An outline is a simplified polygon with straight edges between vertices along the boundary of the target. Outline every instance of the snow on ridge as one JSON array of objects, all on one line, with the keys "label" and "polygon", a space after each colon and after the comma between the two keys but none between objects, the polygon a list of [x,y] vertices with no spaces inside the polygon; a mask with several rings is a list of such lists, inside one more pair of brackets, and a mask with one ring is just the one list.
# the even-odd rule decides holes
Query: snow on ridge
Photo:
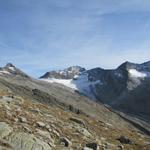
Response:
[{"label": "snow on ridge", "polygon": [[8,69],[11,69],[9,70],[15,71],[15,68],[13,67],[8,67]]},{"label": "snow on ridge", "polygon": [[4,70],[0,70],[0,74],[11,74],[9,72]]},{"label": "snow on ridge", "polygon": [[46,81],[50,83],[57,83],[62,84],[70,88],[77,90],[75,85],[76,84],[72,83],[72,79],[59,79],[53,78],[49,78],[47,79],[42,79],[40,80]]},{"label": "snow on ridge", "polygon": [[91,91],[91,88],[97,84],[103,85],[101,84],[103,83],[99,80],[93,81],[89,81],[87,72],[86,74],[83,74],[79,76],[76,75],[74,78],[75,79],[58,79],[54,78],[42,79],[40,80],[46,81],[50,83],[58,83],[66,86],[72,89],[77,90],[81,93],[82,93],[89,97],[93,99],[96,99],[94,95]]},{"label": "snow on ridge", "polygon": [[129,73],[132,77],[143,78],[147,77],[147,74],[143,72],[140,72],[135,69],[131,69],[130,68]]},{"label": "snow on ridge", "polygon": [[73,79],[75,80],[76,79],[80,76],[79,75],[75,75]]}]

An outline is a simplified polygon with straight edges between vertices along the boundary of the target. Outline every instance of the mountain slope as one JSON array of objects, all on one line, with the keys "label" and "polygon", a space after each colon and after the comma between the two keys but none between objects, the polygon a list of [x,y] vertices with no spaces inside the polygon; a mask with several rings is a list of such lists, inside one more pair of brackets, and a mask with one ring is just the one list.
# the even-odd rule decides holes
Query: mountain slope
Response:
[{"label": "mountain slope", "polygon": [[100,147],[100,149],[109,149],[113,150],[120,149],[133,149],[140,150],[143,148],[148,150],[149,146],[149,137],[141,130],[133,125],[133,124],[116,113],[111,109],[105,107],[104,105],[95,103],[86,97],[75,92],[75,91],[58,84],[52,83],[48,83],[44,81],[34,79],[30,77],[27,77],[21,74],[11,73],[7,75],[1,74],[0,77],[0,142],[0,148],[5,149],[14,149],[21,150],[19,149],[30,150],[48,150],[52,149],[56,150],[71,149],[77,149],[77,150],[90,148],[91,146],[95,149],[94,147]]},{"label": "mountain slope", "polygon": [[[138,130],[136,130],[129,124],[129,128],[123,127],[125,128],[116,127],[116,126],[100,120],[96,120],[95,118],[81,114],[72,113],[71,111],[66,111],[63,109],[56,106],[42,103],[21,97],[11,92],[4,91],[0,93],[0,149],[13,150],[64,150],[77,149],[77,150],[90,148],[87,145],[95,145],[96,147],[100,147],[100,149],[109,149],[113,150],[120,149],[134,149],[139,150],[143,149],[148,150],[149,148],[149,137],[142,133],[138,133]],[[120,142],[116,139],[122,135],[130,141],[133,143],[131,144],[127,144]],[[94,146],[92,149],[94,150]]]}]

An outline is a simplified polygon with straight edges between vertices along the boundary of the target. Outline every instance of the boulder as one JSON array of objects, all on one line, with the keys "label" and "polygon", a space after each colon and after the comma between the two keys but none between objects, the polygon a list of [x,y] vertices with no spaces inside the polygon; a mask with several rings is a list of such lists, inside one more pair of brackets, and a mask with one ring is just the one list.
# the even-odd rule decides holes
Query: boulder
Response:
[{"label": "boulder", "polygon": [[132,144],[133,143],[129,138],[124,136],[120,136],[117,140],[121,141],[120,142],[120,143],[125,144]]},{"label": "boulder", "polygon": [[18,118],[21,123],[27,123],[27,119],[24,117],[21,116]]},{"label": "boulder", "polygon": [[64,137],[63,136],[60,140],[61,144],[64,144],[65,147],[70,147],[72,144],[70,140]]},{"label": "boulder", "polygon": [[49,132],[38,129],[36,129],[37,134],[44,138],[51,139],[51,136]]},{"label": "boulder", "polygon": [[3,138],[9,135],[13,130],[13,128],[8,125],[8,124],[4,122],[0,122],[0,138]]},{"label": "boulder", "polygon": [[37,138],[33,135],[32,134],[28,134],[23,132],[19,132],[17,133],[13,133],[6,138],[6,140],[12,144],[15,149],[16,150],[51,150],[51,148],[48,144]]},{"label": "boulder", "polygon": [[84,147],[83,150],[94,150],[92,148]]},{"label": "boulder", "polygon": [[124,146],[122,145],[118,145],[117,148],[117,150],[123,150],[124,148]]},{"label": "boulder", "polygon": [[82,120],[78,118],[72,117],[71,116],[70,120],[76,123],[84,126],[85,127],[86,127],[85,122]]},{"label": "boulder", "polygon": [[82,149],[85,150],[99,150],[100,149],[98,144],[96,143],[90,143],[86,144],[86,146]]},{"label": "boulder", "polygon": [[83,128],[79,128],[78,131],[84,135],[86,137],[91,137],[92,135],[91,134],[87,129]]},{"label": "boulder", "polygon": [[[60,137],[60,136],[59,132],[53,129],[52,130],[51,132],[55,135],[55,136]],[[49,131],[50,131],[50,130],[49,129]]]},{"label": "boulder", "polygon": [[39,126],[37,127],[42,127],[42,128],[46,126],[45,123],[38,121],[40,122],[35,123]]},{"label": "boulder", "polygon": [[120,148],[122,147],[111,143],[105,142],[107,143],[102,144],[101,146],[103,150],[113,150],[111,149],[116,150],[123,150]]}]

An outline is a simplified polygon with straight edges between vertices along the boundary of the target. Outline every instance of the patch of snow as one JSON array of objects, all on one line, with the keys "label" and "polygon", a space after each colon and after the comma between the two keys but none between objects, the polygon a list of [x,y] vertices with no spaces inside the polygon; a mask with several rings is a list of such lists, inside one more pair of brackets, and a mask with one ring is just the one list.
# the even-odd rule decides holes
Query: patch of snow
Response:
[{"label": "patch of snow", "polygon": [[9,72],[4,70],[0,70],[0,72],[1,76],[3,74],[11,74]]},{"label": "patch of snow", "polygon": [[88,75],[89,74],[85,73],[81,75],[77,78],[78,79],[73,81],[76,86],[76,87],[78,90],[79,91],[84,94],[93,99],[95,99],[95,97],[92,92],[91,88],[92,88],[97,84],[101,84],[102,85],[101,81],[99,80],[93,81],[89,81],[88,76]]},{"label": "patch of snow", "polygon": [[67,71],[68,73],[72,73],[72,71]]},{"label": "patch of snow", "polygon": [[135,69],[131,69],[130,68],[129,73],[132,77],[143,78],[147,77],[147,74],[143,72],[140,72]]},{"label": "patch of snow", "polygon": [[76,84],[72,83],[72,79],[58,79],[54,78],[50,78],[48,79],[42,79],[40,80],[46,81],[52,83],[57,83],[62,84],[70,88],[77,90],[75,85]]},{"label": "patch of snow", "polygon": [[64,71],[61,71],[57,73],[64,74]]},{"label": "patch of snow", "polygon": [[15,71],[15,68],[13,67],[8,67],[10,70]]},{"label": "patch of snow", "polygon": [[77,80],[79,76],[80,75],[75,75],[73,78],[73,80]]},{"label": "patch of snow", "polygon": [[89,97],[93,99],[95,99],[95,97],[93,93],[92,92],[91,88],[92,88],[97,84],[103,85],[101,84],[103,83],[99,80],[95,81],[89,81],[88,76],[88,75],[89,74],[85,73],[79,76],[75,76],[74,79],[54,79],[56,78],[42,79],[42,80],[52,83],[57,83],[62,84],[66,86],[75,90],[78,90],[79,92],[84,94]]}]

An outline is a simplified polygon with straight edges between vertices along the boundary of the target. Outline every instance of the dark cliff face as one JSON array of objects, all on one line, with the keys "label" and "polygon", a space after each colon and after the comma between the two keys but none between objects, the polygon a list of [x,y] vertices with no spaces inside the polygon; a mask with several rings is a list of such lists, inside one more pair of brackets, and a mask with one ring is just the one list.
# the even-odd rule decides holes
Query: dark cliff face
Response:
[{"label": "dark cliff face", "polygon": [[[122,110],[126,112],[141,115],[146,115],[146,116],[150,115],[150,99],[149,101],[150,93],[150,62],[145,63],[141,64],[136,64],[128,62],[125,62],[116,69],[114,70],[104,70],[99,68],[93,69],[88,71],[89,77],[89,79],[96,80],[100,80],[102,84],[96,84],[96,85],[92,87],[92,91],[96,91],[94,93],[97,100],[103,103],[108,104],[113,107],[117,109]],[[133,71],[133,76],[132,74]]]}]

